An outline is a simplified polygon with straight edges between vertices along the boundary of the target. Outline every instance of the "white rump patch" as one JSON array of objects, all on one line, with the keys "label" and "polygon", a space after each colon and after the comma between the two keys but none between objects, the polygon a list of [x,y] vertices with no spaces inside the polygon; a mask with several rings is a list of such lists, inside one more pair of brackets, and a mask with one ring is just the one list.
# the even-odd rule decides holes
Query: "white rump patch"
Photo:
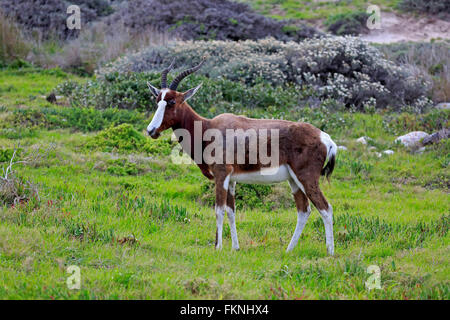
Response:
[{"label": "white rump patch", "polygon": [[337,146],[328,134],[322,131],[321,132],[320,138],[322,143],[326,146],[327,150],[327,159],[331,157],[331,155],[336,155],[337,151]]}]

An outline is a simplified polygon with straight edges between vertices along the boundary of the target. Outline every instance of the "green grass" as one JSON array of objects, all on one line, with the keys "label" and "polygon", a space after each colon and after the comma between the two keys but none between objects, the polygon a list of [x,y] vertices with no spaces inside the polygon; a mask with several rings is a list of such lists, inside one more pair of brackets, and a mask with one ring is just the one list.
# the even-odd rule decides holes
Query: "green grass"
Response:
[{"label": "green grass", "polygon": [[[0,299],[11,299],[318,299],[449,299],[449,220],[450,204],[448,196],[449,167],[449,142],[428,149],[422,154],[413,154],[392,143],[396,137],[383,124],[386,115],[350,113],[341,115],[352,123],[346,126],[328,125],[327,130],[338,143],[346,145],[349,151],[339,151],[337,166],[330,183],[322,180],[321,185],[335,212],[336,256],[326,256],[324,229],[317,210],[313,211],[297,247],[290,253],[284,253],[295,227],[296,214],[287,183],[274,187],[271,195],[261,203],[254,199],[237,212],[237,226],[241,250],[233,253],[228,223],[224,228],[224,249],[218,252],[214,249],[215,219],[213,209],[202,200],[205,196],[212,196],[211,189],[203,187],[208,183],[195,166],[172,164],[167,156],[136,151],[120,153],[88,149],[86,145],[98,132],[84,133],[73,128],[51,129],[37,125],[31,128],[34,134],[15,139],[0,133],[0,148],[9,149],[20,141],[24,150],[34,145],[55,146],[48,158],[33,166],[17,166],[18,173],[38,184],[41,200],[36,208],[26,205],[0,207]],[[45,95],[57,84],[72,76],[41,72],[0,71],[0,119],[4,119],[17,108],[46,108],[51,106],[39,95]],[[379,158],[365,147],[355,143],[354,139],[364,135],[373,138],[372,144],[380,151],[389,147],[395,151],[394,155]],[[366,271],[369,264],[381,267],[381,290],[367,290],[364,284],[370,276]],[[69,290],[66,284],[70,264],[81,268],[81,290]],[[268,117],[268,113],[253,110],[250,115]],[[168,140],[171,135],[168,131],[159,139]],[[166,148],[153,140],[149,141],[157,148]],[[123,167],[132,169],[124,173],[116,168]],[[238,185],[238,195],[245,189]],[[55,109],[68,107],[51,105]]]},{"label": "green grass", "polygon": [[315,1],[311,0],[307,1],[289,0],[258,0],[254,1],[244,0],[240,0],[243,2],[247,2],[257,11],[263,14],[279,19],[323,20],[328,18],[332,15],[350,13],[358,11],[366,11],[369,5],[377,5],[384,10],[394,10],[400,0],[374,0],[369,2],[360,0],[346,1]]}]

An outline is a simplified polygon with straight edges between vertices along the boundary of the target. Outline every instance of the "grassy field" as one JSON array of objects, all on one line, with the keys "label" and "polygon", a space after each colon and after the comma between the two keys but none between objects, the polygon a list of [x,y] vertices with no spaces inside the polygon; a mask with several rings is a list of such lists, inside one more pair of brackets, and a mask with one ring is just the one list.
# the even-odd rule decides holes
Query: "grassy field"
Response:
[{"label": "grassy field", "polygon": [[[158,151],[169,144],[170,132],[156,141],[146,138],[153,148],[151,153],[109,151],[89,147],[97,132],[84,132],[71,128],[49,128],[43,123],[11,122],[20,110],[54,108],[61,111],[68,107],[52,105],[41,98],[66,79],[85,81],[56,70],[2,70],[0,76],[0,151],[13,148],[18,142],[27,151],[35,146],[52,147],[48,157],[30,166],[17,166],[17,173],[38,184],[40,199],[16,206],[0,206],[0,298],[9,299],[318,299],[450,299],[449,177],[450,145],[448,140],[419,154],[414,154],[393,143],[396,135],[388,126],[394,122],[388,114],[345,113],[341,116],[348,125],[328,124],[327,130],[338,144],[348,146],[348,151],[339,151],[336,170],[329,184],[326,180],[320,182],[325,194],[334,208],[335,220],[336,256],[326,256],[324,229],[317,210],[313,211],[297,247],[288,255],[285,250],[295,228],[296,214],[287,183],[275,186],[264,196],[243,185],[238,185],[237,229],[242,250],[233,253],[228,225],[224,227],[224,249],[218,253],[214,248],[215,228],[211,185],[195,166],[176,165]],[[376,264],[381,270],[381,289],[368,290],[365,285],[370,276],[366,268]],[[66,284],[70,264],[81,269],[81,289],[69,290]],[[355,139],[364,135],[373,139],[370,143],[379,151],[391,148],[396,154],[379,158],[368,147],[355,143]],[[299,119],[303,110],[287,114]],[[411,114],[409,122],[420,121]],[[190,104],[195,108],[195,97]]]},{"label": "grassy field", "polygon": [[369,2],[360,0],[348,1],[316,1],[278,0],[242,0],[242,2],[248,3],[257,11],[265,15],[280,19],[286,19],[319,20],[326,19],[332,15],[351,13],[357,11],[366,11],[369,5],[377,5],[385,11],[395,10],[400,0],[374,0]]}]

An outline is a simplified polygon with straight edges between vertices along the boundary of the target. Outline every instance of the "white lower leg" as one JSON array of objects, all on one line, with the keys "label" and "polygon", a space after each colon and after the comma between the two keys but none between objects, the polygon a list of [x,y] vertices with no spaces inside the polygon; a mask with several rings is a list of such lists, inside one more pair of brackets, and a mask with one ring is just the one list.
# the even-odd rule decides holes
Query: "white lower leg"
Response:
[{"label": "white lower leg", "polygon": [[325,228],[326,240],[327,251],[329,255],[334,255],[334,245],[333,224],[333,212],[332,207],[329,203],[328,207],[329,206],[327,210],[319,210],[323,220]]},{"label": "white lower leg", "polygon": [[222,239],[223,221],[225,213],[225,209],[224,206],[217,206],[215,207],[216,217],[216,227],[217,225],[216,234],[216,249],[221,249],[222,247]]},{"label": "white lower leg", "polygon": [[298,242],[302,232],[310,214],[311,210],[309,206],[307,212],[302,212],[300,210],[297,214],[297,224],[294,233],[286,251],[288,252],[294,249]]},{"label": "white lower leg", "polygon": [[232,241],[232,248],[236,250],[240,249],[239,248],[239,244],[237,234],[235,219],[235,214],[234,209],[231,208],[227,206],[226,208],[229,221],[230,225],[230,230]]}]

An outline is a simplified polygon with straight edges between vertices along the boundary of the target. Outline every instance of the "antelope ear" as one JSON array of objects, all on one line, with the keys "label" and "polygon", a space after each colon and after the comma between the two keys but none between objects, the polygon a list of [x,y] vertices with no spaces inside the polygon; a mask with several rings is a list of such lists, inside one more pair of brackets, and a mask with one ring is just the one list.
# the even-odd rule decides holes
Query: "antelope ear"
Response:
[{"label": "antelope ear", "polygon": [[149,83],[151,82],[147,82],[147,84],[152,94],[156,97],[158,97],[158,96],[160,92],[160,90],[155,87],[151,84]]},{"label": "antelope ear", "polygon": [[186,101],[190,98],[199,90],[202,85],[202,83],[196,87],[189,90],[183,93],[184,99],[184,101]]}]

